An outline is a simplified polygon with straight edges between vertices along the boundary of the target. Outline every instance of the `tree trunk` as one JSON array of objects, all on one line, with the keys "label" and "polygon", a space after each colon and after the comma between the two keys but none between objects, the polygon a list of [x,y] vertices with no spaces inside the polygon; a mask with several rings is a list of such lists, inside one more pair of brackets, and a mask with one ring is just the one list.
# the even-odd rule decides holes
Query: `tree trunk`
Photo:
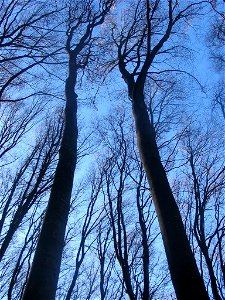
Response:
[{"label": "tree trunk", "polygon": [[70,201],[73,183],[74,174],[77,158],[77,137],[78,133],[77,126],[77,96],[74,90],[76,77],[74,73],[69,76],[66,82],[65,91],[66,97],[65,120],[65,126],[61,146],[59,153],[59,159],[55,174],[54,180],[46,213],[42,227],[41,233],[38,242],[31,270],[22,300],[54,300],[56,291],[60,268],[62,253],[64,245],[64,238],[67,221],[70,208]]},{"label": "tree trunk", "polygon": [[143,268],[143,287],[142,300],[150,300],[150,290],[149,271],[149,267],[150,263],[149,261],[150,255],[149,251],[148,238],[146,224],[144,220],[143,207],[141,206],[140,199],[140,193],[142,177],[143,177],[141,174],[141,176],[138,187],[137,188],[137,206],[138,210],[139,222],[141,228],[142,240],[142,246],[143,252],[142,256]]},{"label": "tree trunk", "polygon": [[150,187],[159,222],[163,240],[168,262],[172,280],[178,300],[198,300],[209,299],[202,279],[199,273],[194,256],[187,238],[179,210],[169,184],[165,171],[161,162],[160,157],[155,138],[154,128],[150,122],[146,106],[144,100],[143,92],[134,88],[132,98],[133,110],[133,114],[135,121],[137,142],[141,158]]},{"label": "tree trunk", "polygon": [[219,294],[219,292],[217,286],[216,278],[214,272],[212,262],[209,255],[208,249],[206,245],[205,241],[200,241],[199,239],[198,243],[204,257],[207,265],[208,270],[211,283],[212,294],[213,294],[215,300],[222,300],[222,299]]}]

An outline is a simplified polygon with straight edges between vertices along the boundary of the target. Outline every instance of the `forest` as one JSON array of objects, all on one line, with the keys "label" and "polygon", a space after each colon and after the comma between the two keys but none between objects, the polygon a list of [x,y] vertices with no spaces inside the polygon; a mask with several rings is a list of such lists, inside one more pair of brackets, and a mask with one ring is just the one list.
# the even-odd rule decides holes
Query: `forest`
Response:
[{"label": "forest", "polygon": [[225,0],[194,1],[188,0],[1,0],[0,5],[0,232],[0,300],[202,300],[225,300],[225,89]]}]

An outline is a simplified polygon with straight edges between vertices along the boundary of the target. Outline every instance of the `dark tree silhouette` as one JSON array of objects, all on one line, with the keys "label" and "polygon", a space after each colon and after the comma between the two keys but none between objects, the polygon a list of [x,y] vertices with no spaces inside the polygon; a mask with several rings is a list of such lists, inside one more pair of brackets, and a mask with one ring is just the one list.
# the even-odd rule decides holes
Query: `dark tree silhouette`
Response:
[{"label": "dark tree silhouette", "polygon": [[81,231],[81,236],[75,260],[75,268],[69,288],[66,295],[65,300],[70,300],[73,295],[73,292],[75,288],[79,275],[80,269],[86,255],[90,249],[90,245],[88,245],[88,241],[89,236],[93,231],[98,224],[99,222],[98,217],[95,216],[95,206],[100,190],[102,183],[102,179],[100,178],[98,182],[94,182],[98,180],[93,180],[92,184],[92,188],[89,202],[87,207],[87,211],[84,217],[84,220]]},{"label": "dark tree silhouette", "polygon": [[[19,169],[6,196],[5,197],[4,206],[2,210],[2,215],[0,221],[0,232],[1,234],[5,224],[7,224],[10,219],[10,224],[4,234],[2,234],[0,250],[0,261],[1,261],[15,233],[20,226],[24,218],[35,203],[41,199],[51,187],[53,178],[53,167],[55,164],[62,133],[62,122],[57,118],[51,121],[46,124],[46,131],[39,137],[33,150]],[[58,123],[53,126],[57,119]]]},{"label": "dark tree silhouette", "polygon": [[[0,102],[14,102],[30,99],[36,94],[43,94],[39,89],[38,93],[34,84],[35,81],[38,87],[36,79],[38,71],[38,67],[40,71],[40,65],[54,61],[55,56],[61,52],[62,48],[55,43],[52,37],[55,25],[54,22],[50,22],[54,17],[55,14],[61,10],[54,9],[54,6],[48,5],[31,0],[24,2],[16,0],[2,1],[0,5],[0,47],[1,51],[0,62],[0,71],[1,75],[0,84]],[[26,85],[26,89],[21,89],[19,94],[15,92]],[[32,73],[33,68],[37,71]]]},{"label": "dark tree silhouette", "polygon": [[[12,300],[95,299],[135,300],[174,299],[224,299],[225,270],[224,265],[224,154],[224,120],[225,116],[224,77],[224,1],[131,0],[127,1],[100,0],[36,1],[5,0],[0,3],[0,199],[0,298]],[[189,41],[195,40],[195,33],[200,38],[208,37],[210,53],[217,75],[207,82],[205,93],[213,91],[213,108],[195,84],[192,67],[202,72],[196,81],[202,84],[205,79],[198,60],[205,48],[197,54]],[[55,108],[65,106],[64,119]],[[78,168],[74,190],[74,171]],[[200,128],[195,128],[199,116]],[[201,101],[205,111],[197,105]],[[185,64],[193,57],[191,65]],[[194,85],[197,93],[191,92]],[[204,135],[209,125],[211,130]],[[204,124],[203,119],[208,116],[208,120]]]},{"label": "dark tree silhouette", "polygon": [[[209,299],[202,279],[199,273],[197,265],[188,240],[185,231],[179,210],[169,184],[165,171],[161,162],[158,148],[156,143],[154,127],[150,120],[147,107],[145,101],[145,85],[149,74],[149,70],[157,56],[161,53],[169,51],[162,48],[170,37],[176,24],[181,20],[188,17],[193,13],[194,7],[201,3],[192,3],[185,7],[180,6],[178,2],[168,1],[167,8],[167,16],[162,21],[165,27],[164,32],[160,31],[160,37],[157,41],[153,36],[157,31],[157,14],[160,9],[159,2],[154,0],[152,4],[148,1],[138,1],[133,16],[133,20],[129,26],[127,25],[117,37],[113,34],[114,39],[118,49],[118,59],[119,69],[128,88],[128,95],[132,102],[132,109],[135,122],[136,134],[138,147],[143,165],[150,187],[158,218],[160,226],[170,271],[177,298],[182,300],[189,299]],[[145,15],[143,12],[145,8]]]},{"label": "dark tree silhouette", "polygon": [[[72,191],[74,174],[77,160],[77,138],[78,134],[77,121],[77,95],[75,91],[77,80],[78,72],[86,67],[91,54],[92,38],[95,27],[103,23],[105,17],[114,1],[102,1],[97,9],[94,6],[94,1],[80,1],[72,3],[69,9],[69,26],[67,32],[66,48],[69,58],[69,72],[65,87],[66,102],[65,113],[65,125],[59,155],[59,159],[55,174],[48,205],[33,261],[32,266],[23,297],[23,300],[38,299],[54,299],[56,291],[64,242],[64,238],[67,221],[70,208],[70,200]],[[74,36],[79,32],[78,39]]]},{"label": "dark tree silhouette", "polygon": [[[116,259],[120,267],[124,284],[124,290],[130,299],[153,299],[160,295],[160,288],[165,284],[165,272],[158,267],[160,275],[151,283],[152,274],[156,272],[153,261],[157,258],[154,254],[154,242],[160,234],[156,227],[156,216],[149,193],[147,182],[142,165],[139,159],[134,141],[134,133],[128,126],[124,112],[118,110],[115,115],[111,115],[108,121],[110,125],[107,129],[108,135],[102,135],[102,139],[106,142],[108,148],[107,157],[104,161],[101,172],[104,172],[104,180],[103,191],[105,202],[105,207],[108,217],[109,228],[104,229],[111,235],[106,238],[112,240]],[[100,252],[101,266],[104,272],[103,264],[106,254],[103,255],[105,249],[103,246]],[[113,136],[112,140],[108,140],[109,135]],[[100,279],[106,275],[103,272]],[[104,288],[101,295],[105,295]]]},{"label": "dark tree silhouette", "polygon": [[[209,277],[209,282],[214,299],[220,300],[224,299],[223,292],[221,288],[221,284],[220,279],[224,278],[223,273],[223,263],[221,264],[222,253],[220,250],[223,243],[224,235],[223,228],[224,216],[221,211],[222,207],[221,198],[225,185],[224,179],[225,169],[223,159],[223,145],[214,137],[218,134],[206,126],[204,129],[192,129],[187,136],[187,145],[186,145],[188,160],[190,167],[190,181],[189,202],[192,207],[193,213],[191,217],[193,225],[188,230],[193,233],[200,251],[199,252],[201,259],[201,275],[207,278],[206,274],[208,273]],[[209,210],[212,214],[207,214]],[[196,135],[194,139],[192,138]]]}]

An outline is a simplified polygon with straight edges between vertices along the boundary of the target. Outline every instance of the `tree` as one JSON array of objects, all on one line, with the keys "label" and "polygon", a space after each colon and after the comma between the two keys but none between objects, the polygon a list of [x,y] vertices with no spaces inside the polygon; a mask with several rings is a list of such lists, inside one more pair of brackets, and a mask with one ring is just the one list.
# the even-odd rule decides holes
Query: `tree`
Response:
[{"label": "tree", "polygon": [[13,162],[9,158],[10,154],[12,155],[13,150],[19,145],[21,141],[34,125],[41,113],[43,109],[42,103],[40,104],[36,103],[30,103],[30,105],[25,105],[21,103],[5,103],[1,105],[1,117],[0,115],[1,120],[0,141],[0,156],[2,167],[6,163]]},{"label": "tree", "polygon": [[100,165],[104,174],[103,187],[104,203],[106,212],[108,216],[109,229],[108,235],[112,236],[113,245],[116,259],[120,267],[121,276],[124,282],[124,297],[126,293],[130,299],[158,299],[162,295],[161,290],[162,286],[166,287],[166,272],[160,268],[161,260],[154,250],[156,241],[159,235],[156,225],[156,217],[143,169],[142,165],[138,158],[136,146],[134,144],[134,134],[132,127],[126,114],[126,110],[121,107],[112,114],[104,124],[110,124],[100,129],[102,141],[107,146],[106,157]]},{"label": "tree", "polygon": [[213,63],[213,66],[219,77],[217,84],[213,88],[214,92],[213,93],[213,103],[214,109],[218,107],[222,114],[223,119],[225,119],[225,109],[224,86],[224,78],[225,56],[224,48],[225,36],[225,18],[223,10],[224,8],[224,3],[221,1],[217,1],[212,7],[213,14],[212,21],[210,25],[210,29],[207,38],[207,45],[210,51],[210,58]]},{"label": "tree", "polygon": [[[110,280],[112,273],[112,269],[115,262],[115,258],[114,255],[110,256],[107,260],[107,251],[110,245],[111,240],[110,239],[110,233],[111,229],[110,226],[108,226],[104,224],[105,218],[102,218],[102,219],[99,225],[97,237],[97,250],[100,267],[99,276],[100,277],[99,281],[100,299],[103,300],[107,299],[108,294],[110,287],[109,289]],[[114,294],[111,294],[111,299],[113,295]]]},{"label": "tree", "polygon": [[[73,291],[77,282],[77,280],[79,276],[80,269],[86,255],[90,250],[92,242],[89,246],[88,244],[88,238],[98,224],[99,220],[98,221],[98,216],[93,217],[96,213],[94,209],[102,183],[102,178],[99,179],[93,179],[90,198],[87,208],[87,211],[85,215],[82,219],[84,219],[81,232],[81,238],[79,243],[77,252],[75,260],[75,268],[69,288],[66,294],[65,300],[70,300],[73,294]],[[102,215],[98,213],[99,216]]]},{"label": "tree", "polygon": [[[43,125],[44,133],[37,140],[36,144],[31,152],[19,168],[11,184],[4,194],[4,205],[1,210],[2,214],[0,222],[1,243],[0,252],[0,261],[1,261],[15,233],[20,226],[25,217],[31,209],[34,204],[41,201],[42,198],[51,187],[53,175],[53,170],[61,139],[62,131],[62,119],[60,115],[59,118],[55,118],[55,120],[48,120],[45,125],[45,129]],[[7,225],[8,222],[11,225]]]},{"label": "tree", "polygon": [[[170,276],[156,215],[157,211],[173,281],[178,299],[207,299],[203,284],[204,280],[208,296],[220,300],[224,298],[224,173],[224,124],[219,117],[224,107],[224,91],[222,83],[215,92],[214,111],[208,109],[209,101],[193,83],[192,66],[202,73],[196,80],[203,82],[204,73],[199,64],[189,63],[189,58],[195,58],[196,45],[188,43],[195,40],[195,34],[204,38],[213,14],[219,15],[212,43],[218,58],[222,58],[223,24],[223,12],[217,4],[224,1],[163,1],[157,0],[101,1],[91,0],[61,1],[7,0],[0,4],[0,72],[2,76],[0,80],[0,188],[1,192],[0,211],[1,215],[0,226],[0,299],[54,299],[123,300],[176,299]],[[64,129],[55,107],[62,107],[65,103]],[[103,115],[97,128],[89,121]],[[213,86],[216,79],[209,70],[210,78],[208,85]],[[138,147],[135,140],[135,123],[138,142]],[[76,182],[72,179],[76,168]],[[47,117],[51,121],[42,122]],[[195,125],[199,121],[200,125],[197,129]],[[68,76],[65,69],[68,64]]]},{"label": "tree", "polygon": [[0,85],[0,101],[5,102],[22,101],[26,99],[30,100],[36,95],[44,94],[49,96],[50,92],[47,93],[40,89],[39,81],[41,81],[43,89],[43,80],[40,80],[40,71],[45,64],[54,64],[62,49],[61,45],[55,45],[53,36],[57,27],[52,21],[60,10],[54,9],[49,5],[31,0],[24,2],[16,0],[2,1],[0,8],[0,47],[1,51],[0,62],[0,72],[1,76]]},{"label": "tree", "polygon": [[[170,0],[167,6],[167,15],[158,16],[160,9],[160,1],[155,1],[151,4],[150,1],[139,1],[135,7],[130,25],[126,24],[118,35],[113,32],[113,38],[118,50],[118,66],[124,80],[127,85],[128,91],[128,95],[132,103],[132,110],[135,122],[137,142],[140,155],[150,187],[158,218],[160,226],[170,271],[173,283],[176,293],[178,299],[209,299],[202,279],[199,273],[196,262],[186,235],[180,213],[170,187],[165,171],[161,162],[158,148],[156,143],[154,127],[150,121],[145,101],[145,86],[147,78],[151,76],[149,70],[157,56],[170,50],[163,48],[175,29],[176,24],[183,19],[190,17],[193,12],[202,2],[192,3],[185,7],[178,3]],[[155,36],[158,28],[161,28],[160,33],[160,39]],[[165,28],[163,34],[161,27]]]},{"label": "tree", "polygon": [[[189,163],[190,171],[187,173],[189,185],[189,195],[189,204],[191,208],[190,212],[193,210],[190,217],[193,225],[189,229],[193,234],[197,242],[199,248],[200,258],[201,275],[206,279],[205,282],[209,282],[214,299],[224,299],[223,290],[220,283],[224,281],[223,266],[223,257],[220,258],[222,248],[224,247],[224,231],[223,226],[224,220],[224,216],[221,210],[223,203],[222,195],[225,187],[224,177],[225,171],[223,159],[223,155],[224,141],[222,136],[219,141],[218,133],[212,128],[208,128],[206,124],[204,130],[201,128],[192,128],[186,138],[187,139],[185,148],[187,152],[187,158]],[[207,277],[207,272],[209,275],[209,280]]]},{"label": "tree", "polygon": [[[28,274],[27,269],[29,272],[29,267],[32,259],[32,255],[37,241],[37,237],[39,233],[41,225],[43,214],[35,220],[36,211],[39,203],[37,203],[35,208],[29,220],[29,228],[26,234],[23,245],[21,249],[18,254],[14,268],[10,277],[8,290],[7,295],[9,300],[14,299],[21,299],[25,285]],[[21,286],[18,290],[18,283]],[[19,294],[18,292],[19,289]]]},{"label": "tree", "polygon": [[[23,300],[34,299],[54,299],[56,291],[64,242],[64,238],[67,221],[70,208],[70,200],[72,191],[74,174],[77,158],[77,138],[78,134],[77,123],[77,95],[75,91],[79,71],[85,68],[90,58],[93,32],[95,27],[103,23],[105,17],[113,3],[112,1],[102,1],[97,11],[94,6],[94,1],[78,2],[69,6],[69,12],[66,48],[69,59],[69,72],[65,87],[66,102],[65,113],[65,125],[59,154],[59,158],[52,187],[48,205],[34,257],[30,273],[23,297]],[[75,34],[79,32],[78,39],[74,41]]]}]

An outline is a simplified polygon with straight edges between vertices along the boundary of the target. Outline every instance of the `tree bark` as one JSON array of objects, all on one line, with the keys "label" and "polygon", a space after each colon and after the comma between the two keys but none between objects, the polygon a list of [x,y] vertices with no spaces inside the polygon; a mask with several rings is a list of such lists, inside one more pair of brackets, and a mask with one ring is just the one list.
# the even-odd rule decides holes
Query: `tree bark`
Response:
[{"label": "tree bark", "polygon": [[136,134],[138,147],[143,165],[150,187],[159,222],[168,262],[172,280],[178,300],[198,300],[209,299],[204,284],[197,267],[196,262],[186,235],[180,213],[170,187],[165,171],[161,162],[160,157],[155,138],[154,128],[150,122],[146,106],[144,100],[143,92],[134,88],[132,100],[133,107],[133,112],[136,128]]},{"label": "tree bark", "polygon": [[76,74],[75,70],[71,75],[71,68],[65,87],[66,102],[65,115],[65,126],[61,146],[59,153],[59,159],[55,174],[54,180],[46,213],[43,223],[39,240],[37,246],[31,270],[22,300],[54,300],[56,292],[60,268],[62,253],[64,245],[64,238],[67,221],[70,208],[70,202],[75,168],[77,159],[77,138],[78,134],[77,123],[77,96],[74,90],[76,79]]}]

